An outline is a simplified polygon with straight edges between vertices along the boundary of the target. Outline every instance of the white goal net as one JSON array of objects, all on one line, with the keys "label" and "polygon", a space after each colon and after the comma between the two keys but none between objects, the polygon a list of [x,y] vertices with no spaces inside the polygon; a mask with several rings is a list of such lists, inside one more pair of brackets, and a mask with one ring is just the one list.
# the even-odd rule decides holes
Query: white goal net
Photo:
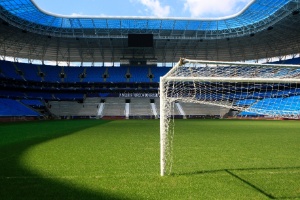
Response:
[{"label": "white goal net", "polygon": [[264,117],[266,116],[274,118],[289,118],[296,119],[300,118],[300,65],[259,64],[255,63],[247,63],[208,61],[181,59],[166,75],[160,78],[160,150],[161,176],[165,175],[170,173],[172,168],[172,144],[174,133],[174,127],[170,125],[173,120],[173,112],[174,102],[180,101],[181,102],[206,104],[229,108],[244,114],[255,115]]}]

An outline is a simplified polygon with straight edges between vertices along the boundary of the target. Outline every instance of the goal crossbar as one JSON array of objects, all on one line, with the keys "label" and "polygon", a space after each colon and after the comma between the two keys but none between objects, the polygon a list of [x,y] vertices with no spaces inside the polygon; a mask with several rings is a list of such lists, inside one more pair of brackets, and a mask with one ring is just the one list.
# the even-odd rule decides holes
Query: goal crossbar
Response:
[{"label": "goal crossbar", "polygon": [[178,77],[165,77],[164,80],[167,81],[184,81],[188,82],[190,81],[205,82],[209,81],[210,82],[242,82],[240,83],[249,82],[253,82],[272,83],[300,83],[300,79],[296,79],[288,78],[290,79],[272,78],[238,78],[220,77]]}]

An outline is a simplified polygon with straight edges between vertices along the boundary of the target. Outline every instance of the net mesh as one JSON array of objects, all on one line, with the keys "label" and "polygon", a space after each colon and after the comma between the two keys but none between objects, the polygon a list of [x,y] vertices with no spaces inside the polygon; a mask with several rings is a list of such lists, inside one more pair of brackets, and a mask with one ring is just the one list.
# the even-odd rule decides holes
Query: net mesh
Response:
[{"label": "net mesh", "polygon": [[174,123],[172,123],[174,114],[174,102],[178,101],[190,103],[196,103],[212,105],[224,107],[235,110],[241,115],[247,115],[266,116],[274,118],[285,118],[300,119],[300,65],[279,65],[265,64],[243,63],[236,63],[205,61],[181,60],[178,64],[171,69],[160,81],[160,101],[164,101],[160,108],[161,112],[160,117],[164,121],[161,125],[161,141],[163,145],[161,148],[165,148],[161,155],[164,165],[161,164],[161,175],[170,174],[172,169],[172,145],[174,134]]}]

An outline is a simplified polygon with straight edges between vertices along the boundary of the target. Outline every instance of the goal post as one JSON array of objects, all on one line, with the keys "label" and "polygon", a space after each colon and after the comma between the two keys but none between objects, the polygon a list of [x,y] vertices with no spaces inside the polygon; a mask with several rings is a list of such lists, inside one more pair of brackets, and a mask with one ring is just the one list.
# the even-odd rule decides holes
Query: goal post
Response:
[{"label": "goal post", "polygon": [[254,113],[263,116],[300,119],[300,65],[266,64],[235,62],[226,62],[197,60],[181,59],[167,74],[160,78],[160,174],[162,176],[170,174],[172,169],[172,145],[174,134],[174,127],[170,125],[173,120],[174,112],[172,111],[175,102],[196,103],[225,107],[229,109],[233,109],[240,112],[244,111]]}]

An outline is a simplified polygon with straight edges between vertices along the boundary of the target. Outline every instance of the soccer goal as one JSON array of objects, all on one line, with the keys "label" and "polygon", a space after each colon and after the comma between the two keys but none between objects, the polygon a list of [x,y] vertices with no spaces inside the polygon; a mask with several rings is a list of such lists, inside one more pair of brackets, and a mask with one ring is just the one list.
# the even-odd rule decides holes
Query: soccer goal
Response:
[{"label": "soccer goal", "polygon": [[172,169],[172,154],[174,131],[174,106],[175,102],[197,103],[225,107],[238,112],[246,112],[264,117],[281,118],[291,118],[296,119],[300,118],[300,65],[263,64],[238,62],[225,62],[181,59],[166,75],[160,78],[160,170],[161,176],[170,174]]}]

